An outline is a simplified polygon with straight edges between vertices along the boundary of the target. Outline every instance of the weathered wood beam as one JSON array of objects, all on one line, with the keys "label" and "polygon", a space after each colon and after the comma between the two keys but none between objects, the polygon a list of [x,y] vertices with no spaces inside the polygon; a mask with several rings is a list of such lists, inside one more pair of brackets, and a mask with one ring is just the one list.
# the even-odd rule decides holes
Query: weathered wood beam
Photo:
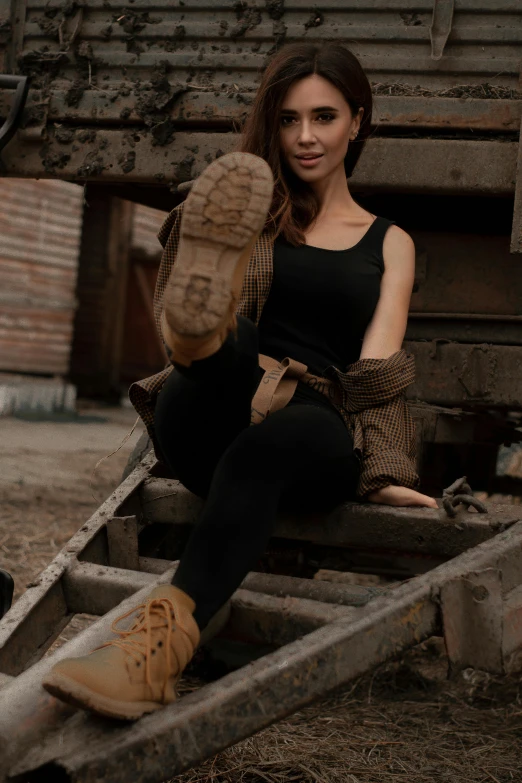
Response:
[{"label": "weathered wood beam", "polygon": [[[453,580],[489,569],[503,569],[522,580],[522,526],[520,522],[506,531],[427,574],[416,578],[377,598],[362,610],[349,610],[350,616],[333,622],[233,673],[136,722],[129,727],[112,726],[87,718],[62,731],[60,736],[30,752],[10,773],[9,780],[37,780],[42,771],[75,783],[90,783],[101,778],[107,783],[127,783],[129,766],[138,771],[146,758],[148,783],[164,780],[166,768],[171,776],[179,774],[228,746],[256,732],[416,643],[441,630],[438,601],[442,587]],[[87,748],[82,738],[86,730],[91,732]],[[350,612],[358,613],[355,620]]]},{"label": "weathered wood beam", "polygon": [[[522,512],[515,506],[491,505],[488,515],[461,512],[455,520],[450,520],[443,509],[401,508],[371,504],[344,503],[328,516],[293,517],[285,516],[279,520],[275,533],[276,537],[312,542],[325,546],[361,549],[377,548],[381,551],[403,552],[447,558],[453,557],[492,537],[503,528],[509,526],[522,517]],[[139,493],[144,521],[182,525],[194,525],[203,503],[188,491],[178,480],[150,478],[140,486]]]},{"label": "weathered wood beam", "polygon": [[[63,591],[69,612],[102,615],[110,611],[124,600],[155,581],[155,577],[175,568],[178,563],[141,557],[140,564],[152,570],[133,571],[81,562],[74,566],[63,575]],[[364,606],[372,599],[383,593],[384,588],[364,587],[357,585],[345,585],[287,576],[251,572],[241,584],[242,590],[264,594],[279,598],[296,598],[343,606]]]},{"label": "weathered wood beam", "polygon": [[[239,140],[236,133],[178,132],[167,145],[156,145],[149,129],[140,128],[125,130],[100,130],[87,133],[84,129],[73,130],[64,141],[57,129],[49,129],[45,143],[25,142],[18,134],[3,151],[4,176],[40,178],[44,176],[79,181],[146,183],[170,187],[195,178],[218,153],[230,152],[237,148]],[[376,138],[368,144],[351,181],[352,188],[378,192],[392,190],[396,192],[510,195],[514,194],[518,144],[514,141],[474,141],[430,138],[423,139]]]},{"label": "weathered wood beam", "polygon": [[[517,132],[522,116],[522,100],[448,98],[437,96],[398,96],[376,95],[374,99],[373,123],[377,129],[393,128],[438,129],[470,129],[477,131]],[[146,93],[142,91],[137,95],[130,82],[125,90],[85,90],[75,107],[68,105],[67,91],[56,89],[44,94],[39,90],[30,90],[22,122],[23,126],[31,128],[31,117],[35,109],[41,109],[42,99],[46,101],[45,119],[49,122],[69,123],[73,125],[90,124],[128,126],[138,126],[144,122],[138,108]],[[243,90],[231,96],[225,92],[201,91],[189,91],[180,95],[168,110],[168,115],[179,130],[188,125],[195,127],[231,126],[244,120],[254,96],[253,92]],[[0,116],[5,116],[12,104],[14,91],[0,89]],[[242,96],[239,102],[235,96]]]}]

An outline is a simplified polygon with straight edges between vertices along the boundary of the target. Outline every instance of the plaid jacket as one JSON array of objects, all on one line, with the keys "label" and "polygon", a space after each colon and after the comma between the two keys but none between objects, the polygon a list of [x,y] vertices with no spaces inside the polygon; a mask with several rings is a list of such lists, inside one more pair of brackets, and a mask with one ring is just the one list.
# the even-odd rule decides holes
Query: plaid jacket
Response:
[{"label": "plaid jacket", "polygon": [[[361,470],[357,494],[362,499],[372,491],[391,484],[413,488],[417,487],[415,426],[404,397],[405,388],[415,379],[414,357],[402,350],[386,359],[362,359],[350,365],[344,372],[332,367],[328,376],[340,385],[342,403],[338,408],[353,438],[355,451],[360,461]],[[273,270],[273,242],[268,232],[263,232],[254,249],[246,275],[237,314],[247,317],[257,325],[270,290]],[[160,321],[166,284],[177,254],[183,203],[168,215],[157,237],[164,248],[154,298],[154,315],[160,335]],[[169,366],[155,375],[132,384],[129,391],[130,400],[144,423],[157,452],[154,430],[154,408],[157,395],[173,368]]]}]

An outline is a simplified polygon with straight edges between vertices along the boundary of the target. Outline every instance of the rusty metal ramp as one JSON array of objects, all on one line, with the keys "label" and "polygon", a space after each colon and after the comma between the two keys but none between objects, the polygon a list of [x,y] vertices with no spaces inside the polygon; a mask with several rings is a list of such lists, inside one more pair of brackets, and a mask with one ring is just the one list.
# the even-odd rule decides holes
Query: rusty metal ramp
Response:
[{"label": "rusty metal ramp", "polygon": [[[212,645],[236,650],[236,668],[159,711],[131,724],[105,720],[73,709],[49,696],[40,685],[44,673],[60,658],[83,654],[108,638],[112,619],[140,601],[156,583],[168,582],[200,505],[178,482],[161,477],[158,466],[149,456],[114,492],[0,622],[0,781],[73,781],[77,783],[145,781],[162,781],[197,765],[224,748],[247,737],[432,635],[444,635],[452,667],[472,666],[500,673],[522,669],[522,509],[518,506],[493,506],[487,511],[473,498],[463,479],[447,490],[440,509],[409,509],[347,504],[327,518],[281,519],[267,556],[267,566],[278,573],[250,573],[231,600],[226,623]],[[394,579],[388,586],[372,587],[331,583],[309,578],[319,568],[386,574]],[[60,647],[53,643],[73,617],[88,614],[93,622]]]}]

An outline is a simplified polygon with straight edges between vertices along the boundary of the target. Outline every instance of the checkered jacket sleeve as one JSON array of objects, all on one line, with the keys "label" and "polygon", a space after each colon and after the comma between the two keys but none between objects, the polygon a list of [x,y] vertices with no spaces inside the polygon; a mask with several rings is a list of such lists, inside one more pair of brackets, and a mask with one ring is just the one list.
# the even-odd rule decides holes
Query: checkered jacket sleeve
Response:
[{"label": "checkered jacket sleeve", "polygon": [[342,389],[342,413],[352,434],[355,450],[360,460],[361,470],[357,493],[360,498],[365,498],[370,493],[391,484],[415,489],[420,482],[416,469],[416,447],[415,426],[405,399],[405,390],[415,378],[414,356],[402,350],[385,359],[362,359],[350,365],[345,373],[334,370]]}]

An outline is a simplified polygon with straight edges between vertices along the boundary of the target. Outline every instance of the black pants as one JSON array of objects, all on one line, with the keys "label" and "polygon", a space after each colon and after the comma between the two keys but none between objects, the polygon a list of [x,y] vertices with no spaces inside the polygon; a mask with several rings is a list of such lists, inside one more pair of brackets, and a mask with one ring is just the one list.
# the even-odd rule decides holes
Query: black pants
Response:
[{"label": "black pants", "polygon": [[270,415],[262,423],[250,426],[251,401],[261,377],[258,365],[257,330],[250,320],[239,318],[237,337],[231,335],[217,353],[186,368],[175,368],[159,394],[155,415],[155,430],[164,461],[189,490],[206,499],[206,504],[189,540],[173,582],[192,597],[196,604],[195,618],[201,630],[229,598],[263,553],[274,530],[278,509],[285,508],[307,511],[330,511],[341,502],[354,497],[359,471],[351,438],[340,416],[328,402],[318,405],[292,401],[287,407]]}]

